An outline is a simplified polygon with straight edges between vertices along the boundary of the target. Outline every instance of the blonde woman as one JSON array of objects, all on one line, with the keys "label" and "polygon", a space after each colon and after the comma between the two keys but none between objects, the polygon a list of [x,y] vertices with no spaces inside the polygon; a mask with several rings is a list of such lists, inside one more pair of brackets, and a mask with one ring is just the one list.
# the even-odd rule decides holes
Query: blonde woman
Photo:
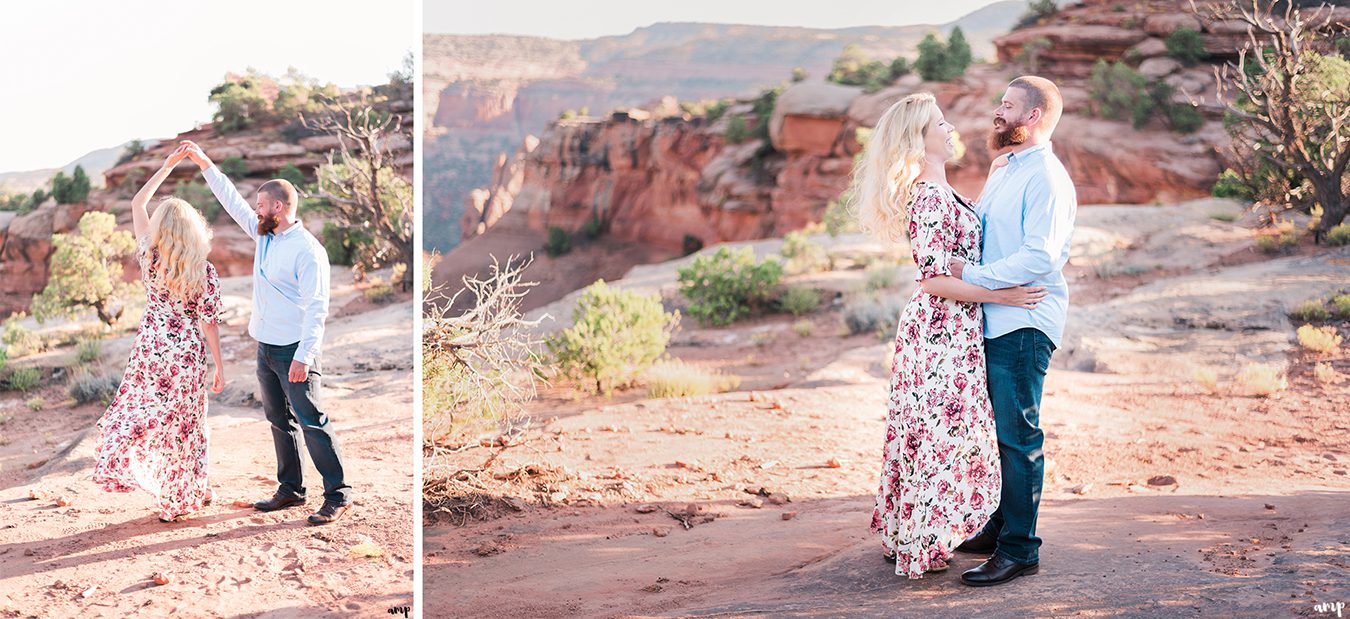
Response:
[{"label": "blonde woman", "polygon": [[[864,230],[890,242],[909,239],[920,284],[901,313],[895,343],[882,474],[870,529],[881,534],[885,559],[896,562],[896,574],[914,578],[945,570],[955,546],[985,526],[1000,498],[999,450],[987,384],[983,344],[981,303],[995,303],[1032,309],[1045,294],[1042,288],[1015,287],[989,291],[951,276],[950,261],[978,264],[981,250],[981,224],[973,203],[955,192],[946,181],[945,165],[955,154],[952,129],[930,93],[915,93],[895,103],[881,117],[853,176],[854,205]],[[999,157],[990,171],[1007,162]]]},{"label": "blonde woman", "polygon": [[[93,481],[112,492],[130,492],[138,487],[153,494],[161,521],[169,522],[201,509],[213,496],[207,480],[207,388],[218,394],[223,388],[222,365],[217,322],[221,304],[218,272],[207,259],[211,235],[203,216],[187,202],[173,197],[161,201],[151,217],[146,206],[175,165],[187,156],[184,148],[174,152],[132,200],[133,227],[138,243],[137,259],[147,295],[146,309],[134,341],[122,382],[111,404],[98,423],[100,433]],[[207,350],[216,368],[208,383]]]}]

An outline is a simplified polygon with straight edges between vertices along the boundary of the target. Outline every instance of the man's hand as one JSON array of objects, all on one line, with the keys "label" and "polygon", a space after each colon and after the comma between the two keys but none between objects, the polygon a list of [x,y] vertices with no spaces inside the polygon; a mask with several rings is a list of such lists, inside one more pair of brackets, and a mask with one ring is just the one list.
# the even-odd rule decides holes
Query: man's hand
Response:
[{"label": "man's hand", "polygon": [[963,268],[965,264],[964,262],[958,259],[952,259],[949,263],[949,269],[953,277],[957,279],[962,279]]},{"label": "man's hand", "polygon": [[299,383],[304,382],[307,380],[309,372],[307,365],[296,361],[292,361],[289,371],[289,381],[293,383]]},{"label": "man's hand", "polygon": [[167,157],[165,162],[164,167],[172,170],[174,168],[183,160],[188,157],[187,147],[181,145]]},{"label": "man's hand", "polygon": [[180,148],[185,149],[186,156],[199,166],[200,169],[205,170],[213,165],[212,161],[208,158],[204,152],[196,143],[189,140],[184,140],[180,142]]}]

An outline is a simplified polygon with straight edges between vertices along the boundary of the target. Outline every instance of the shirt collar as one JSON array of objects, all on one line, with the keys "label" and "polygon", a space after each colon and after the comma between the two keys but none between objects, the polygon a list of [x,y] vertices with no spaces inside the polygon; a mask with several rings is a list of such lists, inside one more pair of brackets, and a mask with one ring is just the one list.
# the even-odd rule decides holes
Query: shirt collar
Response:
[{"label": "shirt collar", "polygon": [[294,224],[285,231],[278,232],[274,232],[273,235],[276,238],[283,238],[291,236],[304,229],[303,222],[297,219],[295,224]]},{"label": "shirt collar", "polygon": [[1009,153],[1009,164],[1014,164],[1029,157],[1034,154],[1051,149],[1051,141],[1046,142],[1032,146],[1018,153]]}]

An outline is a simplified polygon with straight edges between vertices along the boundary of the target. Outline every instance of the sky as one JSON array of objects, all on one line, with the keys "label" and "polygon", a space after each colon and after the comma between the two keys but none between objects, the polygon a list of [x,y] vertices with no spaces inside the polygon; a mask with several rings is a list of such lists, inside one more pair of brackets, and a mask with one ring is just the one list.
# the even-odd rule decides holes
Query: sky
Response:
[{"label": "sky", "polygon": [[209,120],[214,109],[207,99],[210,90],[228,73],[254,68],[276,75],[284,74],[291,65],[310,77],[344,87],[384,83],[420,41],[415,0],[391,0],[375,3],[353,0],[231,0],[227,2],[175,2],[136,0],[7,0],[0,5],[0,109],[4,137],[0,141],[0,173],[59,167],[92,151],[136,139],[168,138]]},{"label": "sky", "polygon": [[852,0],[843,6],[828,2],[745,0],[682,0],[678,2],[641,2],[606,0],[574,0],[565,2],[532,0],[528,2],[448,0],[424,0],[423,31],[431,33],[474,34],[521,34],[563,39],[583,39],[626,34],[637,28],[660,22],[702,22],[823,28],[838,28],[866,25],[890,26],[946,23],[990,4],[994,0]]}]

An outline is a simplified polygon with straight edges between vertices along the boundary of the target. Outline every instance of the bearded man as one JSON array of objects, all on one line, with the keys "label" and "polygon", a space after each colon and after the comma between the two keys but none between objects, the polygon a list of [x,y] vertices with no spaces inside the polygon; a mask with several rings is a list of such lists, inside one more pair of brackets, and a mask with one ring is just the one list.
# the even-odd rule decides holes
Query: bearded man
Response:
[{"label": "bearded man", "polygon": [[983,564],[962,574],[963,583],[974,586],[997,585],[1038,571],[1040,539],[1035,531],[1044,474],[1043,434],[1039,426],[1040,401],[1051,356],[1060,344],[1067,316],[1068,290],[1062,270],[1068,259],[1076,208],[1076,192],[1065,168],[1052,150],[1051,137],[1063,111],[1062,97],[1054,83],[1041,77],[1023,76],[1011,81],[995,112],[989,146],[1008,160],[989,176],[978,205],[984,233],[981,264],[952,263],[953,276],[991,290],[1025,285],[1045,287],[1046,297],[1033,309],[987,303],[983,306],[988,385],[994,413],[1003,482],[999,507],[983,530],[957,547],[958,551],[992,554]]}]

